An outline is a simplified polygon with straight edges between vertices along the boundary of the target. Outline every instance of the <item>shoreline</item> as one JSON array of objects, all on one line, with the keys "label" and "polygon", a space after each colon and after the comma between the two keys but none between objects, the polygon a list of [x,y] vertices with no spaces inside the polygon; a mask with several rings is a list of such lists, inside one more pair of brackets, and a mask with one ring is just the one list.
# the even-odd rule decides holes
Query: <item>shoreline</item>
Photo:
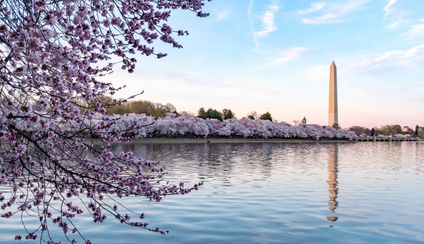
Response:
[{"label": "shoreline", "polygon": [[123,143],[128,144],[132,143],[153,144],[205,144],[231,143],[235,144],[250,143],[277,143],[275,144],[290,143],[296,144],[305,143],[311,144],[334,143],[355,143],[358,141],[340,140],[324,140],[302,139],[281,139],[271,138],[267,139],[241,138],[198,138],[200,139],[192,138],[147,138],[143,139],[138,139],[129,141]]}]

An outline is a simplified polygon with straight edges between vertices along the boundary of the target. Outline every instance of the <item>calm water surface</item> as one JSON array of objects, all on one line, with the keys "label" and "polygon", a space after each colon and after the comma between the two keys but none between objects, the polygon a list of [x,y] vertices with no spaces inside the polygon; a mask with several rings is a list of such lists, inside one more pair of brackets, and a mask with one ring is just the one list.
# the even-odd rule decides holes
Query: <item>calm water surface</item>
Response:
[{"label": "calm water surface", "polygon": [[[144,211],[150,224],[171,231],[165,236],[120,225],[110,218],[103,224],[94,224],[89,217],[79,220],[80,229],[95,243],[285,243],[302,242],[315,243],[319,242],[336,243],[424,243],[424,143],[406,142],[388,143],[322,144],[164,144],[160,145],[130,144],[116,146],[116,151],[133,151],[144,158],[161,161],[169,171],[168,180],[176,182],[182,181],[189,182],[205,181],[205,185],[198,191],[185,196],[166,197],[161,203],[150,203],[138,198],[131,198],[121,201],[130,208]],[[18,220],[0,219],[0,242],[7,243],[22,228]]]}]

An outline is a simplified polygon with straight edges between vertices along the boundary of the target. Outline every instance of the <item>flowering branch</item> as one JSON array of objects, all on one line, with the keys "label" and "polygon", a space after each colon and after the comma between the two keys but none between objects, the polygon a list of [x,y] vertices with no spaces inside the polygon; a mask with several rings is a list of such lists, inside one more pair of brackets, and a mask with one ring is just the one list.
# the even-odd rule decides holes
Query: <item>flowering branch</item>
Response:
[{"label": "flowering branch", "polygon": [[[186,194],[199,186],[187,187],[169,184],[164,181],[166,171],[155,162],[139,159],[131,153],[114,153],[110,147],[111,143],[129,139],[116,133],[100,133],[111,129],[120,120],[103,117],[91,123],[96,114],[104,114],[108,105],[101,102],[89,103],[95,97],[114,94],[120,89],[97,79],[111,73],[117,64],[130,73],[134,71],[137,61],[136,54],[161,58],[167,55],[153,49],[158,40],[178,49],[182,47],[173,37],[189,34],[182,30],[174,30],[166,23],[173,12],[178,9],[193,12],[200,17],[208,16],[202,10],[205,0],[0,0],[0,184],[10,187],[10,192],[0,191],[0,217],[9,218],[20,214],[26,233],[25,237],[18,235],[14,239],[38,239],[53,243],[49,225],[54,225],[61,229],[70,242],[76,242],[69,234],[73,232],[89,244],[72,220],[83,213],[91,214],[94,222],[103,222],[108,214],[113,216],[121,223],[162,233],[166,232],[157,228],[150,228],[146,222],[133,220],[116,205],[111,206],[105,201],[105,197],[143,196],[150,200],[157,201],[170,194]],[[35,214],[40,224],[34,231],[26,228],[22,216]],[[86,134],[98,136],[98,140],[81,136]]]}]

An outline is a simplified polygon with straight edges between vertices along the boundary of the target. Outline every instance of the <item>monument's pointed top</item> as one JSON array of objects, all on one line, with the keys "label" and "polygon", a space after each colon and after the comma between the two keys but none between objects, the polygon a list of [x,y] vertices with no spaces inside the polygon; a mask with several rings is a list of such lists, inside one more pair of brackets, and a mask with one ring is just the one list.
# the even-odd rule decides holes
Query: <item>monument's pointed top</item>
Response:
[{"label": "monument's pointed top", "polygon": [[334,59],[332,62],[332,65],[335,65]]}]

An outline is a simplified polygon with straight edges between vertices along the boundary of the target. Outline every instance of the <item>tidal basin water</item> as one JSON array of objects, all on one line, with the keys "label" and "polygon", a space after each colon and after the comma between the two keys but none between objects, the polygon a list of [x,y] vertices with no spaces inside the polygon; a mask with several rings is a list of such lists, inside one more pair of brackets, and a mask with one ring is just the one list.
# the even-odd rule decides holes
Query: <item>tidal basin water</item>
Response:
[{"label": "tidal basin water", "polygon": [[[89,217],[79,220],[80,230],[94,243],[291,243],[295,242],[316,243],[424,243],[424,142],[396,142],[378,143],[300,144],[255,143],[249,144],[128,144],[115,146],[115,151],[132,151],[144,158],[161,161],[169,172],[167,178],[174,182],[193,182],[204,181],[204,185],[196,192],[183,196],[169,196],[159,203],[148,202],[139,198],[128,198],[120,201],[132,210],[144,211],[150,224],[170,231],[168,235],[161,235],[122,225],[110,218],[103,224],[94,224]],[[21,226],[19,220],[2,220],[0,222],[0,242],[9,243]]]}]

